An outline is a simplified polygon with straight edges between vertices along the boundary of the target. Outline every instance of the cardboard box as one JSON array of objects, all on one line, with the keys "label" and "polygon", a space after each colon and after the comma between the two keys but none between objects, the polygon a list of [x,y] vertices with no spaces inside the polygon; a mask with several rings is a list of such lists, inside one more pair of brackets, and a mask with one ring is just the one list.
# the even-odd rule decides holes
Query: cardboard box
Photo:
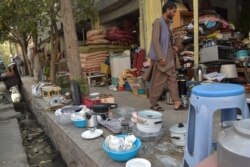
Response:
[{"label": "cardboard box", "polygon": [[100,96],[100,99],[101,103],[115,103],[115,100],[113,95],[102,95],[104,96]]},{"label": "cardboard box", "polygon": [[109,75],[111,73],[110,68],[110,66],[104,63],[101,63],[101,65],[100,72],[104,74]]}]

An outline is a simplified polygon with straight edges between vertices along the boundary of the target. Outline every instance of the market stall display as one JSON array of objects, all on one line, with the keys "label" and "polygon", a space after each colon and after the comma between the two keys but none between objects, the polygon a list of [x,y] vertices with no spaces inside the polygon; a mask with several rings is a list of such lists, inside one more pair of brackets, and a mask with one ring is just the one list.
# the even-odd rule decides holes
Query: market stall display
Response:
[{"label": "market stall display", "polygon": [[[110,145],[112,145],[112,148],[116,148],[118,149],[122,143],[122,139],[123,141],[124,147],[125,149],[127,148],[124,138],[128,135],[117,135],[118,139],[116,138],[110,142],[112,140],[105,140],[105,141],[102,146],[104,150],[111,159],[115,161],[122,162],[127,161],[133,158],[137,155],[140,150],[142,144],[140,140],[141,139],[136,138],[136,139],[133,143],[131,149],[131,144],[126,144],[129,145],[130,149],[122,151],[116,150],[114,151],[110,149]],[[109,146],[107,146],[107,143],[109,143]]]}]

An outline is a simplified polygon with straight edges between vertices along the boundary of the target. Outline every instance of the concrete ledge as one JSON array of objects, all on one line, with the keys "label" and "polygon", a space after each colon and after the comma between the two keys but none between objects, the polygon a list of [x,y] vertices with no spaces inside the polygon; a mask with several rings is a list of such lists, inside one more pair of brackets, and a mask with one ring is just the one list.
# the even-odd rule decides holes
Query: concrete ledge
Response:
[{"label": "concrete ledge", "polygon": [[118,163],[111,160],[102,149],[102,144],[106,136],[111,134],[104,128],[104,132],[103,136],[93,140],[85,140],[80,137],[81,133],[87,129],[83,128],[77,128],[72,125],[63,126],[57,123],[55,117],[54,112],[48,111],[48,107],[46,103],[41,99],[33,97],[31,93],[31,84],[28,80],[24,80],[24,93],[25,97],[29,103],[30,108],[36,117],[38,121],[42,126],[45,132],[49,137],[57,149],[61,154],[66,163],[70,167],[82,167],[86,166],[97,167],[124,167],[125,163]]}]

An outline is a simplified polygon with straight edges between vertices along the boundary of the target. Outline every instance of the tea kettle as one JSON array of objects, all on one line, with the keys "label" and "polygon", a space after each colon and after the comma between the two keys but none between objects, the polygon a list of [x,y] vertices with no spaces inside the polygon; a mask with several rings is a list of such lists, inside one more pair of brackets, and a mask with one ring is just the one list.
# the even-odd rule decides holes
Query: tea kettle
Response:
[{"label": "tea kettle", "polygon": [[88,112],[86,112],[87,126],[89,128],[93,128],[98,126],[97,114],[92,111]]},{"label": "tea kettle", "polygon": [[203,79],[203,70],[201,66],[202,65],[198,65],[196,69],[195,67],[195,71],[194,69],[195,72],[194,76],[196,81],[202,81]]}]

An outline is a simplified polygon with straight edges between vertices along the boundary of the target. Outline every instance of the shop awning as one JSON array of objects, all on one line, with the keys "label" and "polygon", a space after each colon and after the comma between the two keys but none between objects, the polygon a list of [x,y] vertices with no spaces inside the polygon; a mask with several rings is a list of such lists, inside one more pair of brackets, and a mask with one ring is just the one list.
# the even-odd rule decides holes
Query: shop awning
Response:
[{"label": "shop awning", "polygon": [[[101,11],[100,14],[100,20],[101,24],[109,22],[123,16],[133,12],[139,9],[139,1],[137,0],[130,0],[128,3],[128,0],[119,0],[119,3],[115,3],[117,4],[114,6],[109,6],[108,8],[107,4],[104,6],[106,6],[106,10],[104,7]],[[101,2],[103,5],[105,4],[104,1],[108,1],[109,0],[104,0]],[[113,1],[107,2],[109,4],[110,4],[116,0],[111,0]],[[120,7],[117,7],[118,6]],[[111,10],[112,9],[114,10]]]}]

